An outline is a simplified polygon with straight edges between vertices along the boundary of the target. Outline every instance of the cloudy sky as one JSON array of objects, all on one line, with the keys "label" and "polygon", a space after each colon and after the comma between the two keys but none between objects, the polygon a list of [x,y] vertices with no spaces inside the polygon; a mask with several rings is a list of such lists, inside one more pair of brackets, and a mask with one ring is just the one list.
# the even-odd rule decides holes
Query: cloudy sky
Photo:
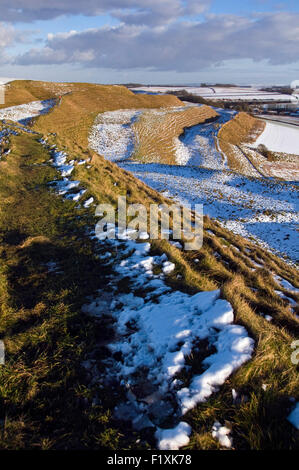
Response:
[{"label": "cloudy sky", "polygon": [[163,84],[194,84],[204,82],[230,82],[242,84],[283,84],[299,78],[299,0],[267,0],[0,0],[0,76],[66,81],[88,81],[102,83],[123,83],[127,82]]}]

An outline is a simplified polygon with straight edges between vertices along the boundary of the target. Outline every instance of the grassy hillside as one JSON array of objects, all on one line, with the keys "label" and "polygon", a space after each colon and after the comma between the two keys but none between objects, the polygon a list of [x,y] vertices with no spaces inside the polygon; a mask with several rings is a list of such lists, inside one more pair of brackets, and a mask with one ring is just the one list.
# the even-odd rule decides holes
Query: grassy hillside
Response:
[{"label": "grassy hillside", "polygon": [[298,181],[297,169],[298,165],[298,156],[285,153],[271,151],[261,144],[257,149],[251,145],[264,130],[266,125],[265,121],[253,117],[245,113],[241,112],[235,118],[223,125],[219,132],[219,141],[220,149],[226,154],[230,168],[241,173],[251,176],[275,177],[283,180],[292,181]]},{"label": "grassy hillside", "polygon": [[257,137],[262,131],[265,126],[263,122],[243,112],[237,114],[233,120],[229,121],[223,125],[219,133],[219,138],[223,141],[229,142],[234,145],[237,145],[243,142],[251,142],[255,141]]},{"label": "grassy hillside", "polygon": [[58,139],[70,148],[75,150],[86,149],[88,145],[88,135],[95,118],[99,113],[119,109],[127,109],[160,108],[183,105],[176,97],[170,96],[135,95],[125,87],[119,86],[110,86],[86,84],[76,84],[72,93],[64,96],[59,106],[55,108],[52,112],[39,118],[35,126],[35,129],[45,134],[50,133],[56,133]]},{"label": "grassy hillside", "polygon": [[[95,351],[98,371],[104,376],[107,351],[101,346],[112,338],[112,322],[108,315],[95,320],[82,313],[81,308],[89,296],[109,289],[109,276],[114,275],[115,266],[106,267],[97,256],[99,248],[85,233],[93,229],[96,221],[92,210],[76,207],[77,203],[58,196],[47,183],[60,177],[51,165],[49,151],[39,143],[39,137],[49,135],[49,145],[55,144],[69,153],[69,159],[91,158],[90,167],[76,165],[72,178],[80,181],[88,191],[83,197],[92,195],[97,203],[108,202],[116,205],[118,195],[127,195],[129,202],[141,202],[146,205],[168,201],[132,176],[88,149],[87,140],[89,129],[97,112],[120,108],[143,108],[172,106],[178,103],[175,97],[135,96],[121,87],[78,85],[79,89],[64,97],[61,104],[46,116],[41,116],[34,125],[37,135],[23,132],[9,139],[10,153],[0,159],[0,196],[1,200],[0,225],[1,254],[0,259],[0,339],[4,339],[6,350],[6,365],[0,367],[0,449],[138,448],[154,444],[152,435],[133,431],[127,423],[115,421],[112,411],[125,392],[120,388],[114,394],[99,385],[81,365],[90,353]],[[189,449],[215,449],[221,446],[211,436],[212,423],[220,417],[232,428],[235,449],[298,448],[298,434],[286,419],[292,405],[290,397],[299,398],[298,367],[291,363],[291,342],[298,337],[299,323],[288,302],[280,297],[274,290],[286,292],[274,279],[271,273],[277,273],[299,288],[298,271],[275,256],[224,229],[215,221],[205,218],[204,248],[197,252],[183,252],[165,241],[152,242],[152,253],[167,253],[176,266],[176,270],[167,277],[169,286],[191,293],[220,288],[222,296],[232,304],[237,323],[245,326],[255,341],[255,353],[252,359],[227,381],[220,391],[188,413],[184,419],[192,425],[193,432]],[[196,372],[199,358],[205,357],[205,344],[201,349],[195,349],[187,360],[190,367]],[[236,404],[232,400],[232,388],[237,389],[240,399]],[[99,250],[104,253],[106,249],[104,241]],[[264,315],[271,315],[272,322],[267,321]],[[187,381],[189,377],[182,375],[180,380]],[[294,294],[293,299],[298,302],[298,295]]]},{"label": "grassy hillside", "polygon": [[62,84],[56,84],[53,87],[52,84],[47,82],[34,81],[28,80],[17,80],[7,84],[5,87],[5,104],[0,104],[0,109],[7,107],[28,103],[32,101],[45,100],[58,97],[61,94],[65,93],[71,89],[71,86],[65,86]]},{"label": "grassy hillside", "polygon": [[[259,135],[261,134],[265,127],[265,123],[262,121],[251,116],[244,112],[240,112],[234,118],[223,125],[218,134],[220,149],[226,154],[228,161],[229,168],[236,171],[243,173],[243,162],[239,154],[238,150],[241,144],[246,143],[254,142]],[[250,155],[246,154],[247,157],[250,161]],[[252,163],[255,167],[255,162]]]},{"label": "grassy hillside", "polygon": [[133,157],[139,159],[144,162],[156,162],[168,164],[176,164],[176,148],[175,141],[183,132],[184,128],[205,122],[219,116],[214,110],[208,106],[199,107],[190,107],[180,112],[174,111],[169,111],[164,113],[160,113],[152,111],[144,112],[133,126],[136,137],[137,143]]}]

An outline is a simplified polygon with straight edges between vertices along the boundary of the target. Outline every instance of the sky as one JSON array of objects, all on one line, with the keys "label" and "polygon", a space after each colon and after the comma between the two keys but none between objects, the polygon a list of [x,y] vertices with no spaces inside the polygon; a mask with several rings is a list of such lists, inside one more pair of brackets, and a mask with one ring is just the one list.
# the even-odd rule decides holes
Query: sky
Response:
[{"label": "sky", "polygon": [[104,83],[184,84],[216,83],[255,84],[289,84],[299,77],[299,0],[293,0],[183,0],[1,0],[0,21],[0,77],[8,77],[60,81],[74,81]]}]

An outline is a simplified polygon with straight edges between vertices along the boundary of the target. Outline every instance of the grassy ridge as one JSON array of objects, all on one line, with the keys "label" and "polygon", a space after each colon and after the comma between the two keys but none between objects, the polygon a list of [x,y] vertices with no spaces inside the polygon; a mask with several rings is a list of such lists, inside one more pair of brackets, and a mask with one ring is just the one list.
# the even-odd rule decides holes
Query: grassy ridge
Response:
[{"label": "grassy ridge", "polygon": [[191,107],[180,112],[174,111],[169,111],[162,114],[150,111],[143,113],[142,115],[133,126],[136,137],[137,143],[134,154],[134,157],[144,162],[156,162],[168,164],[176,164],[176,148],[174,140],[178,138],[183,132],[185,127],[190,127],[197,124],[203,123],[218,116],[214,110],[208,106],[199,107]]},{"label": "grassy ridge", "polygon": [[[137,448],[136,439],[141,437],[130,431],[129,427],[112,419],[111,411],[123,392],[116,396],[92,383],[81,364],[90,351],[97,351],[98,366],[104,377],[103,350],[98,346],[103,340],[111,338],[111,324],[108,317],[95,322],[81,313],[81,306],[89,295],[108,289],[107,276],[113,273],[113,265],[109,270],[96,259],[97,247],[86,235],[86,228],[94,226],[93,214],[88,210],[75,210],[75,203],[58,198],[46,184],[58,176],[48,162],[49,155],[37,141],[36,136],[22,134],[10,139],[11,153],[0,161],[0,197],[3,202],[0,219],[1,255],[0,259],[1,319],[0,338],[4,338],[7,354],[7,365],[0,368],[0,411],[3,424],[0,433],[0,448]],[[286,302],[275,293],[275,289],[283,290],[273,279],[269,272],[279,274],[299,288],[298,272],[275,256],[222,228],[217,222],[205,218],[204,246],[200,251],[184,253],[164,241],[153,241],[152,253],[166,252],[177,268],[167,279],[171,286],[191,293],[220,287],[223,297],[232,303],[237,323],[245,326],[256,342],[255,356],[225,383],[221,390],[186,416],[194,431],[189,447],[195,449],[219,448],[219,444],[211,436],[211,427],[216,418],[232,427],[235,447],[241,449],[298,448],[298,434],[286,419],[291,407],[290,396],[299,399],[298,380],[298,367],[291,363],[291,342],[298,337],[299,323]],[[147,206],[153,202],[167,202],[163,197],[111,163],[87,149],[87,134],[98,105],[81,91],[64,97],[60,106],[47,116],[42,116],[36,121],[35,128],[42,129],[44,134],[55,132],[48,140],[65,148],[71,159],[91,157],[90,168],[76,165],[73,178],[80,180],[97,202],[110,202],[116,205],[118,195],[128,194],[128,202],[141,202]],[[128,101],[122,101],[122,88],[106,88],[110,110],[121,102],[128,109]],[[187,359],[194,371],[204,352],[197,348]],[[240,402],[233,404],[231,388],[238,390]],[[58,273],[49,272],[46,263],[55,261]],[[263,314],[269,314],[274,318],[269,324]],[[152,97],[156,108],[161,97]],[[254,263],[262,263],[264,268],[256,268]],[[181,380],[188,382],[188,376],[182,376]],[[102,90],[98,98],[104,99]],[[105,251],[104,242],[100,249]]]},{"label": "grassy ridge", "polygon": [[11,82],[5,86],[5,104],[0,104],[0,109],[7,107],[28,103],[33,101],[44,100],[55,98],[60,95],[59,86],[52,87],[50,83],[37,81],[25,80],[17,80],[12,82]]},{"label": "grassy ridge", "polygon": [[218,134],[219,144],[222,151],[227,157],[229,168],[242,173],[242,165],[235,152],[235,147],[241,146],[239,144],[254,142],[258,136],[262,133],[265,127],[265,122],[255,118],[243,112],[239,112],[234,118],[223,125]]},{"label": "grassy ridge", "polygon": [[178,106],[183,105],[176,97],[172,96],[135,95],[125,87],[119,86],[110,86],[86,84],[76,84],[74,90],[69,94],[64,96],[59,106],[47,115],[41,116],[36,123],[35,128],[44,134],[51,132],[56,133],[61,144],[67,145],[69,149],[76,151],[88,148],[88,137],[91,126],[95,118],[99,113],[119,109],[139,109],[156,108]]},{"label": "grassy ridge", "polygon": [[[122,434],[111,425],[108,392],[102,405],[86,406],[91,394],[85,372],[81,364],[88,350],[96,346],[97,342],[107,334],[107,328],[98,328],[81,314],[81,306],[88,295],[105,286],[109,269],[101,265],[96,256],[96,249],[92,241],[86,237],[86,226],[91,224],[90,216],[85,211],[79,219],[74,211],[74,203],[57,197],[49,188],[48,183],[59,176],[48,163],[49,155],[37,141],[37,137],[22,135],[11,139],[11,153],[5,160],[0,162],[0,192],[1,196],[0,233],[1,246],[0,255],[0,337],[4,340],[6,349],[6,365],[0,367],[0,449],[43,448],[76,448],[117,446]],[[57,264],[57,270],[52,271],[48,266],[48,262]]]}]

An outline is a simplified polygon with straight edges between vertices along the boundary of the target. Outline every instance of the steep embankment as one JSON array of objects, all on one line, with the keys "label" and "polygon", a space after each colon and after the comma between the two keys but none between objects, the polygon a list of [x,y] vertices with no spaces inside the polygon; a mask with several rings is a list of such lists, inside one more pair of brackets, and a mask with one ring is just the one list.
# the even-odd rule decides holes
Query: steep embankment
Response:
[{"label": "steep embankment", "polygon": [[219,141],[221,149],[226,153],[229,165],[231,169],[250,176],[255,176],[274,177],[288,181],[298,181],[298,155],[296,155],[296,141],[298,129],[273,123],[266,123],[245,113],[239,113],[233,120],[223,125],[219,133]]},{"label": "steep embankment", "polygon": [[0,109],[8,107],[13,106],[24,104],[36,101],[46,100],[59,97],[59,96],[72,90],[73,86],[70,84],[53,84],[49,82],[45,82],[28,80],[15,80],[5,85],[5,104],[0,104]]},{"label": "steep embankment", "polygon": [[[82,89],[64,97],[60,105],[47,115],[39,117],[35,125],[42,133],[37,135],[18,129],[18,135],[6,135],[6,148],[11,151],[2,155],[0,162],[0,195],[2,203],[0,217],[1,254],[0,260],[1,318],[0,334],[6,345],[6,364],[0,368],[0,410],[4,425],[0,437],[0,448],[85,449],[109,448],[114,449],[156,446],[152,429],[135,430],[114,415],[115,406],[126,399],[127,390],[114,380],[107,385],[105,378],[112,363],[124,364],[121,354],[106,346],[115,340],[116,316],[111,315],[111,309],[121,308],[121,294],[124,302],[138,298],[138,305],[132,306],[132,315],[145,306],[151,293],[145,281],[141,287],[131,275],[136,268],[131,252],[121,247],[98,243],[91,237],[97,220],[94,216],[95,204],[105,202],[116,204],[119,195],[127,195],[128,203],[142,202],[147,208],[152,203],[169,202],[161,195],[86,147],[89,127],[96,113],[118,108],[121,104],[126,109],[174,105],[172,99],[156,97],[138,99],[117,87],[96,87],[89,93],[89,86],[82,85]],[[204,242],[201,251],[187,252],[165,241],[154,241],[148,254],[154,258],[167,255],[173,269],[165,272],[164,282],[171,290],[193,295],[200,291],[221,290],[221,297],[229,302],[233,308],[234,322],[245,327],[255,344],[255,351],[251,360],[227,379],[221,389],[189,412],[184,419],[193,430],[189,447],[193,449],[213,449],[222,447],[211,433],[214,422],[218,420],[230,427],[235,449],[296,448],[296,431],[286,419],[292,407],[289,396],[298,397],[297,369],[290,359],[292,351],[290,346],[298,333],[298,321],[294,305],[299,296],[292,286],[299,287],[297,271],[273,255],[224,229],[215,221],[205,218]],[[187,366],[178,376],[181,385],[189,386],[193,376],[203,374],[207,366],[203,359],[214,356],[213,336],[210,340],[198,341],[185,359]],[[53,159],[70,161],[64,170],[74,182],[72,188],[64,193],[64,200],[55,190],[66,183],[53,165]],[[81,305],[94,302],[98,312],[94,317],[82,312]],[[104,303],[114,287],[119,306]],[[65,150],[68,155],[53,155],[53,145]],[[156,296],[155,305],[165,302],[166,298],[161,294]],[[129,335],[135,334],[136,324],[129,322]],[[142,380],[133,392],[138,396],[143,385]],[[157,276],[165,266],[155,266],[154,272]],[[129,275],[123,270],[129,258]],[[91,197],[94,205],[87,207],[86,203]]]},{"label": "steep embankment", "polygon": [[260,176],[258,165],[251,158],[248,152],[246,152],[240,147],[244,143],[254,142],[264,129],[265,123],[243,112],[236,115],[232,120],[224,124],[220,130],[218,136],[220,148],[226,154],[229,168],[235,171],[251,176]]},{"label": "steep embankment", "polygon": [[184,153],[184,149],[178,138],[183,132],[185,128],[200,124],[217,117],[218,113],[208,106],[197,107],[191,106],[184,110],[170,110],[166,112],[149,111],[142,114],[133,126],[137,142],[133,157],[144,162],[156,162],[166,164],[184,164],[186,159]]}]

